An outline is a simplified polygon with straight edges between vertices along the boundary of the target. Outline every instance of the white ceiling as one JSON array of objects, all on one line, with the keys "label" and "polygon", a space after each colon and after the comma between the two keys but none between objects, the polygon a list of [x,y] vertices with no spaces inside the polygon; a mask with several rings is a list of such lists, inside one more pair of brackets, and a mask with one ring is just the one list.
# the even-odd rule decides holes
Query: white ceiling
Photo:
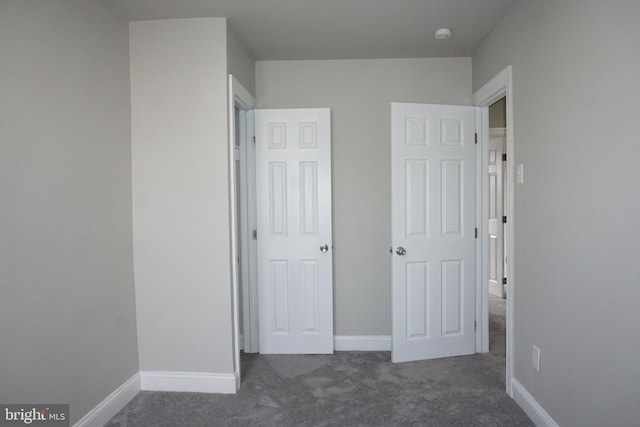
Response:
[{"label": "white ceiling", "polygon": [[[448,57],[471,56],[475,48],[509,11],[517,0],[109,0],[133,20],[200,17],[227,17],[230,29],[253,53],[257,60],[295,59],[397,58],[408,57]],[[440,27],[450,27],[453,32],[452,38],[442,41],[434,39],[433,32]]]}]

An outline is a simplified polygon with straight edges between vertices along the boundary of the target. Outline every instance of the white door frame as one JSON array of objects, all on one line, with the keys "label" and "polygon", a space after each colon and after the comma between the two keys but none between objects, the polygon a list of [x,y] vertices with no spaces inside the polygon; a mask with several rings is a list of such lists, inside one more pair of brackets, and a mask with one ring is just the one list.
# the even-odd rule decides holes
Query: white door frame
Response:
[{"label": "white door frame", "polygon": [[[253,129],[250,111],[254,108],[255,100],[247,90],[230,74],[228,78],[228,105],[229,135],[228,147],[229,161],[229,183],[230,223],[231,233],[230,237],[231,253],[230,261],[231,267],[232,290],[234,369],[236,380],[236,389],[240,388],[240,349],[247,346],[240,342],[239,317],[241,301],[239,297],[240,293],[238,271],[238,250],[236,238],[246,242],[242,245],[243,255],[243,277],[247,279],[251,278],[251,257],[247,255],[250,250],[252,239],[248,232],[250,221],[249,215],[245,215],[241,220],[241,224],[237,224],[236,204],[239,196],[242,207],[250,203],[251,190],[244,188],[240,191],[246,194],[237,194],[236,188],[236,165],[234,157],[236,132],[241,139],[241,147],[240,172],[248,178],[252,169],[247,163],[248,153],[247,147],[252,147],[253,132],[246,132]],[[236,107],[245,112],[243,123],[245,123],[244,129],[236,129],[235,114]],[[248,331],[250,340],[255,335],[257,341],[257,331],[253,331],[251,327],[253,323],[245,321],[243,327],[246,341]],[[248,284],[243,289],[243,297],[248,294]],[[251,179],[244,181],[251,185]],[[250,206],[244,212],[251,212]],[[245,319],[249,313],[242,313]],[[242,284],[247,284],[248,280],[244,280]]]},{"label": "white door frame", "polygon": [[514,266],[515,262],[514,249],[514,189],[515,163],[513,112],[512,67],[508,66],[472,95],[472,101],[474,106],[480,107],[480,133],[481,151],[480,200],[482,212],[479,224],[479,230],[482,257],[481,261],[482,279],[478,281],[476,307],[478,327],[476,335],[476,346],[480,352],[488,352],[489,348],[488,313],[488,279],[489,257],[488,220],[488,192],[488,152],[489,126],[488,111],[491,104],[506,96],[506,120],[507,126],[506,142],[508,155],[506,165],[506,191],[507,203],[504,210],[507,220],[506,250],[507,266],[505,273],[507,280],[506,323],[506,373],[505,377],[507,393],[513,398],[512,382],[514,377],[513,359],[515,319],[514,312],[514,300],[516,284],[514,280]]}]

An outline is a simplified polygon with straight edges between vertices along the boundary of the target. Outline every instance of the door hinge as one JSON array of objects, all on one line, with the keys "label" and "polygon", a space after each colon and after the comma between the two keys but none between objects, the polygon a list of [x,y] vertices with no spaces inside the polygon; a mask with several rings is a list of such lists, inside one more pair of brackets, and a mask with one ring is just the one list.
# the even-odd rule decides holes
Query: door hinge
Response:
[{"label": "door hinge", "polygon": [[476,226],[475,231],[475,239],[479,238],[478,237],[478,229]]},{"label": "door hinge", "polygon": [[477,144],[478,142],[478,136],[477,131],[474,135],[474,144]]},{"label": "door hinge", "polygon": [[252,234],[253,240],[257,240],[257,231],[255,228],[252,232]]},{"label": "door hinge", "polygon": [[506,161],[507,159],[507,155],[508,154],[504,153],[502,155],[502,161]]},{"label": "door hinge", "polygon": [[256,138],[254,135],[252,138],[252,143],[255,147],[256,143]]},{"label": "door hinge", "polygon": [[505,277],[503,277],[502,282],[503,285],[506,285],[507,283],[507,278]]},{"label": "door hinge", "polygon": [[507,216],[503,216],[502,219],[502,223],[505,224],[507,223]]},{"label": "door hinge", "polygon": [[477,331],[477,321],[474,321],[474,331]]}]

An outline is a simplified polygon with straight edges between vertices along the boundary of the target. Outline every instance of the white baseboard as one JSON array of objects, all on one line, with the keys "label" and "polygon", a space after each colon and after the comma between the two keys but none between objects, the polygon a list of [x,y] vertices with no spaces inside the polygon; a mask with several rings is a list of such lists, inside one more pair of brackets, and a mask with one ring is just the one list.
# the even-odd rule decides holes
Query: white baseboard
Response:
[{"label": "white baseboard", "polygon": [[140,376],[137,372],[132,377],[119,387],[100,403],[75,424],[74,427],[102,427],[114,416],[132,399],[137,395],[140,390]]},{"label": "white baseboard", "polygon": [[156,391],[218,393],[235,394],[239,385],[239,372],[226,374],[199,372],[150,371],[140,371],[141,390]]},{"label": "white baseboard", "polygon": [[512,384],[513,398],[529,417],[537,427],[560,427],[555,421],[522,385],[516,379],[512,379]]},{"label": "white baseboard", "polygon": [[382,336],[340,336],[336,335],[334,338],[334,349],[337,351],[391,351],[391,336],[386,335]]}]

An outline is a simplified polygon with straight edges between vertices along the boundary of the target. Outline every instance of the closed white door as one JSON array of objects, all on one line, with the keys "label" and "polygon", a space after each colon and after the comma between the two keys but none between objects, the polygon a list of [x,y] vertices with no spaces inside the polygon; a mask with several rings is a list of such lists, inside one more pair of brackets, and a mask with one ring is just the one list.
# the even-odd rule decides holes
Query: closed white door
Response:
[{"label": "closed white door", "polygon": [[[489,292],[504,299],[505,295],[505,285],[503,284],[504,272],[504,229],[503,218],[504,214],[503,191],[503,157],[506,138],[497,131],[491,128],[488,149],[489,199],[489,221],[488,225],[489,241]],[[501,129],[503,134],[505,129]]]},{"label": "closed white door", "polygon": [[474,144],[475,124],[475,107],[394,103],[391,110],[392,209],[392,362],[399,362],[470,354],[475,352],[475,245],[476,149]]},{"label": "closed white door", "polygon": [[333,352],[332,245],[331,200],[331,164],[330,109],[277,109],[279,110],[255,110],[257,218],[260,353],[270,354],[325,354]]}]

